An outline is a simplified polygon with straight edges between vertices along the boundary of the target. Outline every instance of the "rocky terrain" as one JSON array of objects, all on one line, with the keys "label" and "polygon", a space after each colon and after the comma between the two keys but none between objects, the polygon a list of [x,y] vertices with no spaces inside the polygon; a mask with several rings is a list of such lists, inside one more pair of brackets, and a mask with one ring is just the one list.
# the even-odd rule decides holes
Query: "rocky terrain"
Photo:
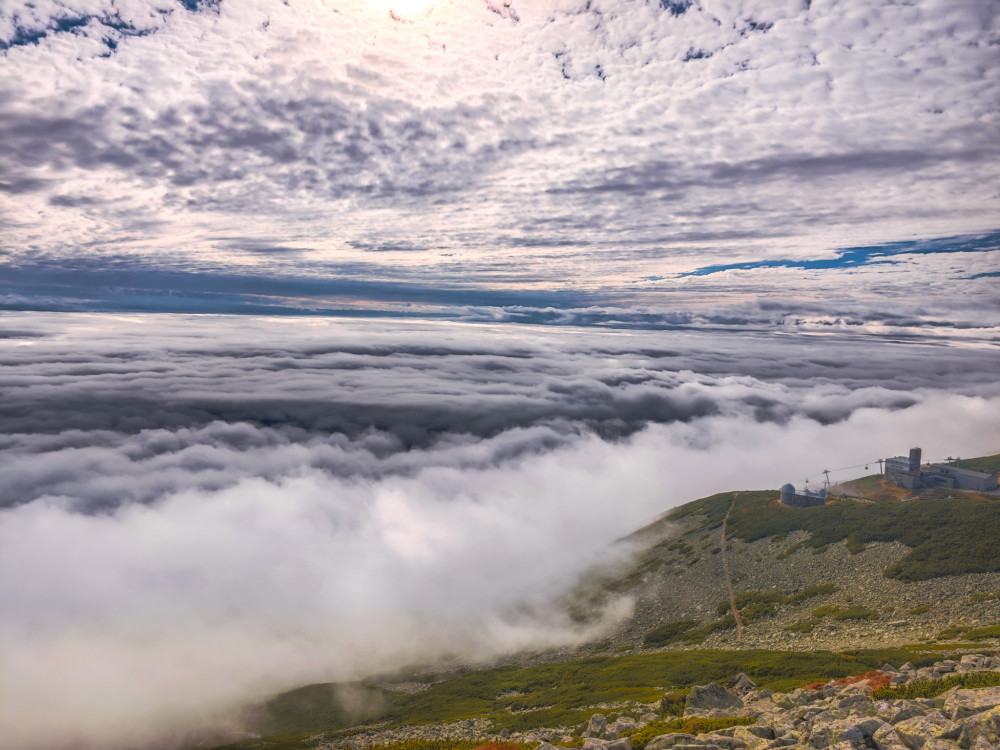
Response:
[{"label": "rocky terrain", "polygon": [[[719,608],[728,600],[720,528],[707,528],[704,517],[695,515],[673,522],[655,524],[622,543],[633,547],[630,560],[612,573],[594,577],[578,593],[577,607],[585,609],[618,595],[633,600],[633,612],[595,651],[613,653],[649,647],[690,648],[776,648],[801,650],[888,647],[911,643],[962,638],[961,630],[983,628],[1000,623],[1000,572],[975,572],[913,581],[889,577],[884,573],[911,551],[899,541],[868,543],[859,550],[842,541],[817,548],[807,544],[811,534],[802,530],[749,542],[730,538],[725,545],[734,591],[786,595],[791,601],[774,603],[743,618],[742,640],[737,640],[733,627],[704,628],[724,616]],[[678,621],[695,622],[693,638],[679,637],[668,643],[650,643],[645,639],[655,628]],[[796,594],[822,587],[824,592],[795,599]]]},{"label": "rocky terrain", "polygon": [[[742,673],[722,685],[713,683],[692,688],[685,700],[683,715],[672,723],[689,722],[690,730],[658,731],[668,726],[671,716],[661,717],[659,704],[633,705],[611,722],[604,713],[593,714],[581,738],[566,727],[493,734],[486,720],[474,719],[443,726],[408,727],[382,731],[373,729],[318,746],[330,750],[346,750],[416,740],[466,740],[487,743],[536,743],[536,750],[560,750],[565,747],[601,750],[763,750],[771,748],[806,748],[821,750],[995,750],[1000,747],[1000,657],[969,653],[958,660],[945,660],[919,669],[908,663],[896,668],[889,665],[860,676],[811,685],[784,694],[760,689]],[[906,685],[932,697],[900,698],[884,693],[903,693]],[[700,732],[696,731],[713,723],[731,726]],[[962,688],[963,683],[988,685],[983,687]]]},{"label": "rocky terrain", "polygon": [[[932,698],[902,699],[879,699],[878,685],[901,685],[938,680],[950,674],[1000,673],[1000,658],[966,654],[960,661],[944,661],[919,670],[906,663],[898,670],[888,665],[859,679],[838,680],[782,694],[759,689],[742,674],[725,686],[711,684],[693,689],[688,696],[684,716],[745,717],[754,723],[700,734],[673,732],[656,736],[644,743],[645,750],[743,750],[792,747],[838,750],[996,750],[1000,745],[1000,686],[966,689],[956,686]],[[629,737],[605,739],[585,739],[585,749],[633,750]],[[603,717],[595,717],[590,726],[603,727]]]},{"label": "rocky terrain", "polygon": [[[713,632],[696,644],[672,643],[671,648],[781,648],[808,649],[878,648],[935,639],[944,631],[957,625],[982,626],[1000,621],[1000,601],[993,596],[1000,591],[1000,573],[977,573],[908,583],[883,576],[884,569],[904,556],[908,549],[898,543],[876,543],[857,554],[850,554],[843,543],[832,545],[820,554],[802,546],[785,557],[784,553],[806,538],[806,533],[797,531],[781,541],[766,539],[747,544],[737,541],[728,552],[736,591],[756,590],[795,593],[814,585],[833,584],[837,591],[780,607],[776,614],[745,623],[742,642],[738,642],[730,629]],[[643,646],[643,639],[650,631],[666,622],[691,619],[705,623],[716,619],[716,606],[728,598],[719,554],[710,552],[720,545],[716,533],[703,540],[704,532],[696,531],[676,537],[699,551],[686,562],[677,561],[671,573],[648,577],[628,593],[635,597],[634,613],[603,645],[613,651]],[[873,619],[839,620],[824,617],[808,632],[785,630],[793,624],[811,619],[812,611],[822,607],[859,607],[874,613]]]}]

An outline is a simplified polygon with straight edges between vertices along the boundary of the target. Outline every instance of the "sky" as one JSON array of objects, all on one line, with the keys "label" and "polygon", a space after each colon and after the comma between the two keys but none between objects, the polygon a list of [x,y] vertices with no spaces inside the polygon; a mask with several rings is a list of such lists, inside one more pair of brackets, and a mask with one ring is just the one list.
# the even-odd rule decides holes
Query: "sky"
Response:
[{"label": "sky", "polygon": [[1000,5],[995,2],[714,2],[710,0],[33,0],[0,0],[0,633],[0,736],[21,750],[175,750],[219,728],[237,729],[239,708],[283,689],[438,660],[482,662],[523,649],[566,648],[606,633],[631,610],[628,598],[612,601],[584,630],[567,618],[562,597],[591,569],[627,560],[630,549],[615,541],[679,503],[721,491],[798,485],[871,473],[877,460],[920,445],[929,460],[1000,453]]},{"label": "sky", "polygon": [[995,275],[999,266],[998,132],[1000,9],[994,1],[860,2],[661,0],[288,0],[40,0],[0,2],[0,103],[3,282],[0,303],[5,309],[142,310],[181,312],[399,312],[495,318],[510,309],[651,308],[654,315],[740,316],[750,297],[789,306],[806,301],[832,319],[900,314],[952,325],[996,325]]}]

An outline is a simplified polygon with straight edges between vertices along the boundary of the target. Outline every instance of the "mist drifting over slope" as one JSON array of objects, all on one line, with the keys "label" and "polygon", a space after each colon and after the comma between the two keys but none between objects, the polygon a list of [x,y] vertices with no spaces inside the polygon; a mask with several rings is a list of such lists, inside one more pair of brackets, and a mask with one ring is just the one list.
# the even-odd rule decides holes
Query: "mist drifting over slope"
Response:
[{"label": "mist drifting over slope", "polygon": [[[579,632],[557,608],[557,599],[583,572],[613,554],[607,545],[676,503],[725,489],[767,487],[921,445],[929,457],[987,451],[1000,445],[1000,390],[996,343],[924,341],[699,331],[606,331],[407,321],[303,320],[216,317],[19,314],[6,320],[2,342],[0,470],[7,479],[0,493],[0,653],[0,732],[22,748],[168,746],[186,732],[218,723],[240,702],[306,682],[349,678],[410,662],[445,657],[481,659],[519,649],[571,644],[596,632]],[[609,626],[629,605],[619,601],[602,622]]]}]

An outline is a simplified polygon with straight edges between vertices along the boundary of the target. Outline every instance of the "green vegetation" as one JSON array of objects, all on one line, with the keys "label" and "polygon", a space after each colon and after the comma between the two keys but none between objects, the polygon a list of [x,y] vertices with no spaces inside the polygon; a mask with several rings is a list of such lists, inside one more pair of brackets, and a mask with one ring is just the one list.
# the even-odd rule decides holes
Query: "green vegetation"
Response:
[{"label": "green vegetation", "polygon": [[[838,621],[878,619],[879,614],[874,611],[856,605],[845,608],[834,605],[824,605],[813,610],[810,619],[797,622],[785,627],[785,631],[808,633],[826,617]],[[891,611],[892,607],[886,610]]]},{"label": "green vegetation", "polygon": [[1000,625],[994,625],[986,627],[969,629],[965,631],[964,636],[970,640],[977,641],[988,639],[996,639],[1000,638]]},{"label": "green vegetation", "polygon": [[974,593],[970,595],[970,601],[977,603],[985,601],[996,600],[1000,597],[997,593]]},{"label": "green vegetation", "polygon": [[648,646],[658,647],[663,646],[678,640],[687,632],[699,624],[698,620],[685,619],[676,621],[669,622],[654,629],[647,634],[644,639],[644,644]]},{"label": "green vegetation", "polygon": [[793,632],[808,633],[812,631],[815,623],[811,621],[800,621],[789,625],[784,628],[786,631]]},{"label": "green vegetation", "polygon": [[686,555],[690,554],[694,551],[693,547],[685,542],[679,540],[670,544],[667,548],[668,550],[675,551],[681,554]]},{"label": "green vegetation", "polygon": [[688,688],[666,692],[661,698],[658,704],[659,712],[662,716],[682,716],[686,702],[687,695],[691,692]]},{"label": "green vegetation", "polygon": [[970,689],[1000,686],[1000,674],[993,672],[981,672],[949,676],[943,679],[928,681],[916,681],[905,685],[880,687],[871,693],[874,700],[883,700],[933,698],[955,687]]},{"label": "green vegetation", "polygon": [[365,721],[383,722],[386,727],[427,724],[443,724],[476,717],[487,717],[495,731],[506,728],[512,731],[540,727],[581,727],[599,704],[612,705],[633,701],[648,703],[658,701],[666,714],[682,712],[685,688],[712,681],[723,682],[742,670],[762,687],[785,692],[804,684],[838,678],[875,669],[886,662],[897,663],[909,661],[920,667],[936,660],[913,649],[883,649],[836,653],[753,650],[737,651],[715,650],[670,651],[583,659],[528,667],[506,666],[457,674],[435,675],[436,683],[418,693],[396,693],[370,685],[313,685],[282,694],[259,707],[253,729],[267,739],[248,740],[227,746],[231,750],[288,750],[313,747],[319,737],[345,736],[345,730]]},{"label": "green vegetation", "polygon": [[1000,624],[996,624],[984,627],[975,628],[968,626],[957,626],[946,628],[939,633],[938,638],[942,640],[953,640],[959,638],[965,638],[971,641],[979,641],[989,639],[1000,639]]},{"label": "green vegetation", "polygon": [[717,631],[735,628],[736,622],[731,613],[720,619],[689,631],[685,637],[685,643],[692,644],[702,643],[708,636]]},{"label": "green vegetation", "polygon": [[814,618],[820,619],[834,614],[840,610],[840,607],[833,605],[824,605],[812,611],[811,615]]},{"label": "green vegetation", "polygon": [[959,460],[953,463],[956,467],[995,474],[1000,473],[1000,454],[997,455]]},{"label": "green vegetation", "polygon": [[910,615],[918,615],[926,613],[930,610],[930,605],[918,605],[910,610]]},{"label": "green vegetation", "polygon": [[878,619],[878,613],[874,611],[858,606],[853,606],[837,611],[831,615],[832,619],[837,621],[856,620],[863,620]]},{"label": "green vegetation", "polygon": [[633,750],[644,750],[647,743],[656,737],[663,734],[681,732],[691,734],[699,734],[736,726],[753,724],[756,720],[748,717],[725,717],[721,718],[695,718],[667,720],[652,722],[629,736]]},{"label": "green vegetation", "polygon": [[[808,599],[834,593],[839,589],[831,583],[809,586],[796,593],[790,594],[775,591],[767,592],[756,590],[742,592],[735,597],[735,603],[744,623],[749,623],[776,614],[781,605],[797,605]],[[731,603],[727,600],[719,603],[716,608],[716,612],[720,617],[731,610]]]},{"label": "green vegetation", "polygon": [[[735,494],[735,507],[728,526],[728,536],[748,543],[770,537],[779,539],[794,531],[806,531],[810,536],[801,544],[818,552],[830,544],[845,542],[852,552],[860,552],[868,543],[898,541],[911,549],[904,558],[886,569],[885,575],[907,581],[917,581],[945,575],[1000,571],[1000,546],[994,543],[1000,535],[1000,499],[963,493],[951,499],[919,498],[905,503],[887,502],[856,502],[847,498],[822,506],[810,508],[789,508],[776,505],[777,491],[743,491]],[[720,525],[734,498],[734,493],[722,493],[689,503],[672,511],[664,520],[668,522],[696,516],[705,516],[704,528],[711,529]],[[794,551],[794,546],[785,551],[784,557]]]}]

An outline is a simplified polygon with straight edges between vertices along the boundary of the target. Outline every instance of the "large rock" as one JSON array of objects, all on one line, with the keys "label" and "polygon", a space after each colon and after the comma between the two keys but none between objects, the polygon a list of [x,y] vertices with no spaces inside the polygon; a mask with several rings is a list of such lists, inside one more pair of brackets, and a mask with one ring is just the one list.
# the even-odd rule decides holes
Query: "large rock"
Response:
[{"label": "large rock", "polygon": [[583,734],[583,738],[598,738],[603,736],[607,728],[607,720],[605,715],[601,714],[594,714],[590,719],[587,728]]},{"label": "large rock", "polygon": [[739,726],[734,729],[732,737],[736,740],[743,743],[747,750],[763,750],[769,747],[771,741],[774,737],[773,733],[768,728],[757,726]]},{"label": "large rock", "polygon": [[604,733],[604,738],[610,740],[616,739],[620,737],[624,734],[628,734],[636,730],[639,725],[633,717],[622,716],[612,723],[608,725]]},{"label": "large rock", "polygon": [[757,688],[757,685],[744,673],[741,672],[727,682],[726,687],[730,692],[740,696],[744,696]]},{"label": "large rock", "polygon": [[714,710],[729,711],[742,708],[743,704],[741,700],[728,691],[723,686],[713,683],[703,686],[696,686],[692,688],[686,699],[684,715],[702,715]]},{"label": "large rock", "polygon": [[664,750],[667,748],[672,748],[680,744],[689,744],[696,740],[696,736],[684,733],[672,733],[661,735],[655,737],[646,744],[645,750]]},{"label": "large rock", "polygon": [[845,741],[864,747],[867,740],[871,739],[875,732],[887,724],[878,718],[849,717],[830,721],[818,721],[814,723],[809,736],[809,741],[812,747],[820,750],[834,746]]},{"label": "large rock", "polygon": [[964,719],[961,723],[961,738],[965,746],[973,746],[983,738],[992,748],[1000,748],[1000,707],[996,707]]},{"label": "large rock", "polygon": [[957,689],[949,692],[943,703],[943,712],[955,721],[963,719],[990,709],[1000,705],[1000,687],[976,689]]},{"label": "large rock", "polygon": [[917,750],[921,750],[930,739],[957,739],[962,729],[960,725],[947,718],[939,711],[934,710],[923,716],[910,718],[895,725],[895,730],[904,743]]},{"label": "large rock", "polygon": [[904,744],[894,727],[888,724],[882,724],[873,734],[872,739],[874,743],[879,750],[911,750],[908,746]]}]

